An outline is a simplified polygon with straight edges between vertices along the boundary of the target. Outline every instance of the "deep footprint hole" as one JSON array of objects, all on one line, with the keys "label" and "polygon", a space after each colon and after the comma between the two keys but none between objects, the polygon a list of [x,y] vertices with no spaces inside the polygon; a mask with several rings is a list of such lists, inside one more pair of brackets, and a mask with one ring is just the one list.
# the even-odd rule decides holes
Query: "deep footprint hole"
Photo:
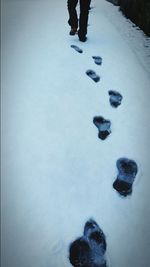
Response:
[{"label": "deep footprint hole", "polygon": [[98,136],[101,140],[105,140],[109,135],[111,132],[111,123],[110,121],[105,119],[101,116],[98,116],[93,118],[93,122],[98,129],[99,133],[98,131]]},{"label": "deep footprint hole", "polygon": [[132,191],[133,182],[134,182],[136,176],[138,171],[138,167],[135,161],[127,158],[122,158],[118,159],[116,164],[118,171],[117,179],[114,181],[113,186],[116,191],[118,191],[119,194],[124,196],[131,195]]},{"label": "deep footprint hole", "polygon": [[121,105],[122,100],[123,98],[121,94],[119,92],[110,90],[109,92],[108,90],[109,97],[110,95],[109,102],[110,100],[110,105],[115,108],[116,108],[120,105]]},{"label": "deep footprint hole", "polygon": [[92,70],[87,70],[86,73],[94,82],[99,82],[100,80],[100,76],[96,74],[96,72]]}]

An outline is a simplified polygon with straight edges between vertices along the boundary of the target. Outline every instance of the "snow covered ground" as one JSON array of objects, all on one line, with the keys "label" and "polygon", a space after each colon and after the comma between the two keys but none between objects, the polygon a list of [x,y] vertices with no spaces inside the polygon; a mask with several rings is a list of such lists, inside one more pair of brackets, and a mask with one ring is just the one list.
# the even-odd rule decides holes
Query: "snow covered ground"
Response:
[{"label": "snow covered ground", "polygon": [[[71,266],[68,259],[68,247],[70,243],[82,234],[84,224],[91,216],[95,219],[106,235],[108,247],[107,251],[110,267],[148,267],[150,259],[150,233],[149,229],[150,221],[149,191],[150,183],[149,176],[150,168],[149,164],[150,130],[149,116],[150,112],[150,81],[148,59],[149,40],[141,33],[140,42],[148,41],[148,47],[138,45],[139,41],[136,31],[114,6],[104,0],[93,0],[89,19],[88,38],[87,43],[79,43],[77,36],[71,37],[68,33],[66,1],[30,0],[2,0],[2,9],[2,124],[2,178],[1,182],[2,194],[2,255],[1,262],[3,267],[67,267]],[[116,160],[123,156],[134,159],[138,165],[139,171],[133,186],[133,194],[125,199],[120,197],[111,186],[117,175]],[[98,132],[93,122],[93,116],[101,115],[112,122],[112,133],[104,142],[97,138]],[[109,103],[108,90],[118,90],[123,96],[122,104],[116,109],[112,108]],[[100,83],[94,83],[85,73],[87,69],[92,69],[101,76]],[[97,66],[91,57],[96,55],[101,56],[103,60],[102,66]],[[71,43],[83,49],[83,53],[79,54],[70,47]],[[135,32],[131,38],[125,38],[130,31]]]}]

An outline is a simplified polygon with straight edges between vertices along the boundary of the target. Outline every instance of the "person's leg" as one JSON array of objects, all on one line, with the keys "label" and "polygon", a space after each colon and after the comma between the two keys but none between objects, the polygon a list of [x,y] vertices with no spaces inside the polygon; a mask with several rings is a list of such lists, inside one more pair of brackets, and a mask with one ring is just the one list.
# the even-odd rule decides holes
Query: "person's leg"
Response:
[{"label": "person's leg", "polygon": [[89,2],[89,10],[91,10],[91,0]]},{"label": "person's leg", "polygon": [[87,28],[88,20],[89,9],[90,3],[92,1],[88,0],[80,0],[80,12],[79,27],[78,35],[80,40],[82,41],[86,41]]},{"label": "person's leg", "polygon": [[[78,0],[68,0],[68,6],[69,18],[68,23],[74,31],[77,31],[78,25],[78,19],[76,10],[76,6],[78,2]],[[71,35],[71,32],[70,33]]]}]

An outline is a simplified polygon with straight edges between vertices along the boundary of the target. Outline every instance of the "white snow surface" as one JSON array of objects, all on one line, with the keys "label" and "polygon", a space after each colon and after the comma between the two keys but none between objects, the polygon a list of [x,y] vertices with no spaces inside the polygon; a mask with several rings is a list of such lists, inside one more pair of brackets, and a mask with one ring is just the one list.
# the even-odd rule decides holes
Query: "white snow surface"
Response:
[{"label": "white snow surface", "polygon": [[[86,43],[80,43],[77,36],[69,37],[68,14],[65,0],[50,1],[46,0],[2,0],[2,69],[1,92],[2,127],[1,134],[2,142],[1,197],[2,201],[1,208],[2,253],[1,262],[1,267],[69,267],[68,250],[70,243],[82,234],[85,222],[91,217],[95,219],[105,233],[108,247],[107,252],[110,267],[148,267],[150,259],[150,214],[149,195],[150,181],[149,175],[150,169],[149,158],[150,136],[150,124],[149,120],[150,108],[150,80],[148,63],[149,59],[149,39],[143,34],[134,27],[122,15],[117,8],[104,0],[93,0],[92,4],[94,8],[90,11],[88,33],[88,39]],[[124,156],[132,159],[137,162],[139,170],[133,186],[132,196],[122,199],[111,186],[117,175],[116,160]],[[93,117],[100,115],[112,122],[112,134],[104,141],[99,140],[97,129],[93,123]],[[108,90],[117,90],[123,95],[122,105],[115,109],[111,107],[109,101]],[[85,73],[87,69],[93,69],[101,78],[100,83],[94,83]],[[101,56],[103,60],[102,66],[97,66],[91,56]],[[83,53],[79,54],[70,47],[71,43],[83,49]],[[147,42],[147,47],[140,44]]]}]

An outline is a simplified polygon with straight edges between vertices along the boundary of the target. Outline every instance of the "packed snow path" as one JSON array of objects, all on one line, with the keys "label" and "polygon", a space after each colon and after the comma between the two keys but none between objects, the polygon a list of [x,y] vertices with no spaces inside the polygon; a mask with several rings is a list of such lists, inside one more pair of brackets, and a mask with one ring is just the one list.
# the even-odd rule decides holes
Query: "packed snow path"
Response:
[{"label": "packed snow path", "polygon": [[[111,23],[109,14],[114,14],[114,7],[104,0],[93,0],[89,19],[88,38],[87,43],[79,43],[77,36],[72,37],[68,35],[69,29],[67,23],[68,15],[65,0],[46,1],[2,0],[2,7],[2,172],[2,267],[67,267],[71,266],[68,259],[68,245],[79,236],[85,223],[92,216],[104,231],[106,238],[108,255],[111,267],[149,267],[150,255],[150,234],[149,227],[150,223],[149,192],[150,185],[149,172],[150,125],[149,121],[150,107],[149,103],[150,95],[150,79],[147,72],[140,64],[134,52],[130,48],[123,36]],[[136,161],[139,171],[134,183],[132,197],[122,198],[117,194],[112,185],[117,176],[116,161],[122,157],[127,157]],[[93,123],[94,116],[102,116],[111,120],[111,133],[106,140],[102,141],[97,137],[97,130]],[[112,108],[109,102],[108,90],[118,91],[124,97],[121,105],[116,109]],[[85,73],[88,69],[94,70],[101,78],[98,83],[94,83]],[[99,55],[103,60],[102,66],[96,65],[92,57]],[[82,49],[84,53],[78,53],[69,47],[74,44]],[[119,26],[124,19],[120,13],[116,11],[118,18]],[[129,27],[124,21],[122,32]]]}]

